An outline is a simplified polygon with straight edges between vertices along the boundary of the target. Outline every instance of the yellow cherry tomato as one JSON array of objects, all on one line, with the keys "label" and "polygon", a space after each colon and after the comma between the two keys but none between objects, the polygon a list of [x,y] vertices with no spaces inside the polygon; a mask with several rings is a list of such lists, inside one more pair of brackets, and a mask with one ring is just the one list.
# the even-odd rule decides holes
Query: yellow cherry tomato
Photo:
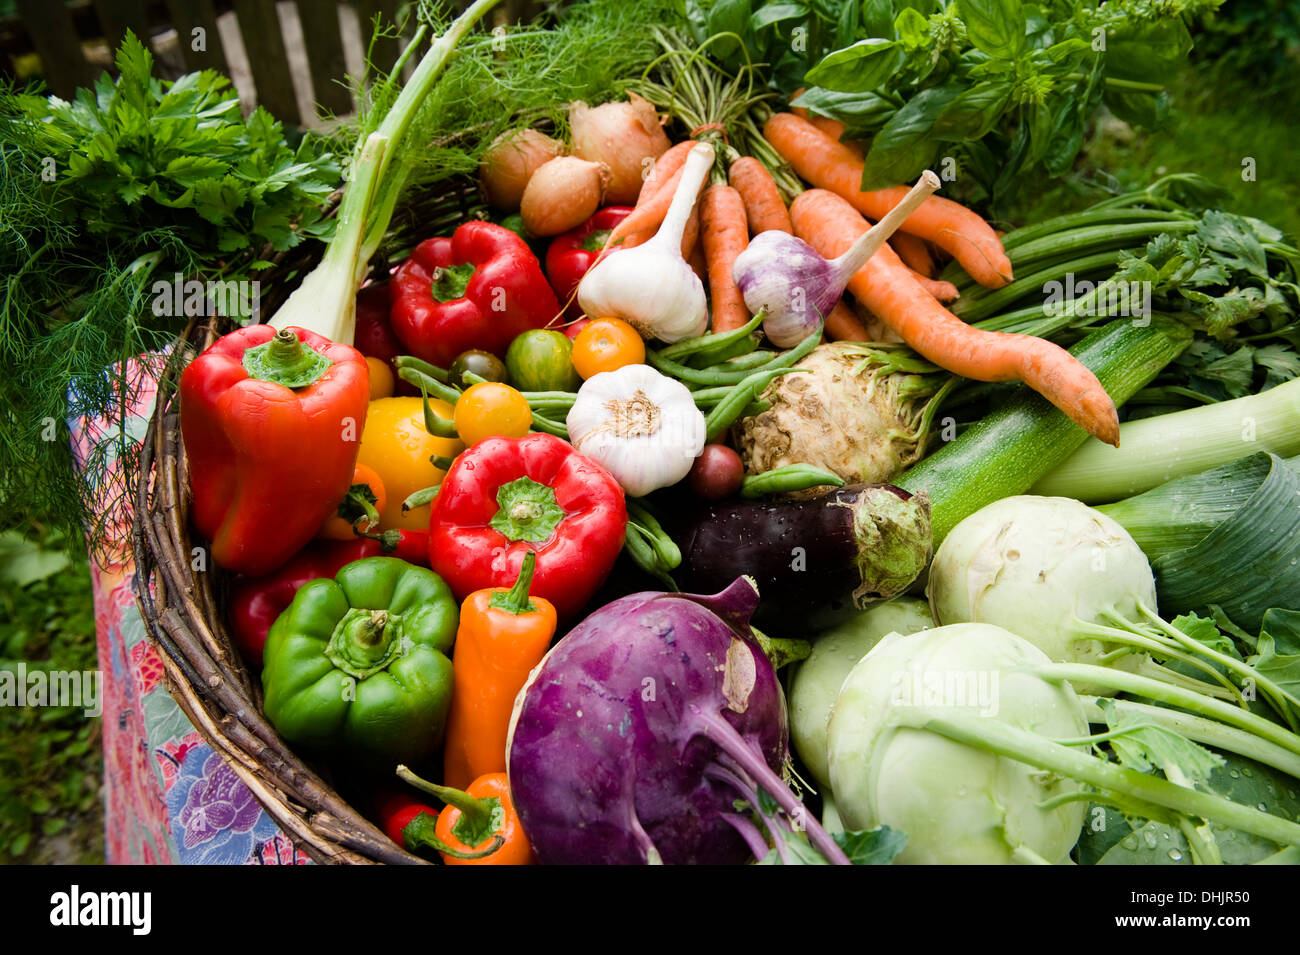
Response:
[{"label": "yellow cherry tomato", "polygon": [[475,384],[463,392],[455,404],[454,421],[456,431],[467,447],[485,438],[495,436],[520,437],[528,433],[532,424],[531,409],[521,392],[503,383],[486,381]]},{"label": "yellow cherry tomato", "polygon": [[612,371],[627,365],[645,363],[645,344],[640,334],[628,323],[618,318],[600,318],[592,321],[581,330],[574,339],[571,358],[573,366],[584,380],[602,372]]},{"label": "yellow cherry tomato", "polygon": [[[441,482],[445,473],[430,461],[431,456],[455,457],[464,447],[457,439],[431,436],[425,429],[422,399],[418,397],[389,397],[370,402],[358,454],[358,464],[368,466],[378,473],[387,492],[386,506],[381,510],[380,529],[428,530],[431,506],[425,505],[403,513],[400,505],[410,494]],[[430,405],[442,418],[451,419],[453,412],[450,404],[430,397]]]},{"label": "yellow cherry tomato", "polygon": [[369,371],[370,393],[370,400],[372,401],[393,396],[395,392],[395,376],[387,361],[371,356],[365,358]]}]

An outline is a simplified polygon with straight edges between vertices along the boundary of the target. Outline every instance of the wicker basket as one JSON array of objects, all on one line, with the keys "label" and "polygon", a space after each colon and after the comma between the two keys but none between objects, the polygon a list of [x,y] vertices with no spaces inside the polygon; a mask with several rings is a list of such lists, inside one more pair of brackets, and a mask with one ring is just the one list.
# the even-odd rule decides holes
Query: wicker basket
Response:
[{"label": "wicker basket", "polygon": [[[143,443],[137,484],[133,493],[137,601],[150,636],[162,651],[168,691],[204,738],[243,781],[293,843],[317,863],[424,863],[395,845],[336,792],[324,771],[296,755],[262,716],[260,682],[253,678],[233,643],[225,619],[230,574],[193,559],[193,548],[204,544],[189,527],[189,476],[180,431],[175,383],[185,362],[230,328],[215,318],[192,325],[175,350],[159,387],[156,407]],[[439,234],[481,211],[472,181],[454,181],[397,214],[385,248],[394,260],[422,237]],[[297,250],[260,275],[261,284],[274,290],[264,298],[263,319],[268,319],[324,251],[317,243],[310,251]],[[387,275],[386,261],[376,262],[375,274]]]}]

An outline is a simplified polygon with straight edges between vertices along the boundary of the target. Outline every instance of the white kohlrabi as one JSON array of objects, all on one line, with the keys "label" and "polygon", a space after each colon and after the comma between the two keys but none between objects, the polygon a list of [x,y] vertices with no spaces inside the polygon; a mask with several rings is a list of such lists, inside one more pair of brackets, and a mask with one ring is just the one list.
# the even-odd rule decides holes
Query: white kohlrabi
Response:
[{"label": "white kohlrabi", "polygon": [[1049,682],[1021,668],[1050,662],[1040,650],[1018,636],[992,625],[964,624],[934,628],[909,635],[889,634],[850,671],[834,704],[828,730],[829,772],[838,811],[848,830],[867,829],[883,825],[906,832],[908,841],[897,862],[924,864],[1004,864],[1016,862],[1065,862],[1080,833],[1087,801],[1055,800],[1081,791],[1077,781],[940,735],[923,725],[929,717],[973,718],[982,726],[995,722],[1053,740],[1087,736],[1088,726],[1079,700],[1068,685]]},{"label": "white kohlrabi", "polygon": [[684,479],[704,447],[706,423],[689,390],[681,383],[644,364],[633,364],[608,372],[598,373],[583,383],[565,421],[574,448],[605,466],[629,495],[640,496]]},{"label": "white kohlrabi", "polygon": [[941,625],[965,622],[990,623],[1024,636],[1057,662],[1097,663],[1107,648],[1085,625],[1099,623],[1113,614],[1137,620],[1140,607],[1156,607],[1155,580],[1145,555],[1124,528],[1112,519],[1073,499],[1022,495],[996,501],[962,520],[946,537],[935,554],[927,589],[936,621]]},{"label": "white kohlrabi", "polygon": [[826,745],[828,721],[832,707],[847,674],[885,635],[894,632],[908,634],[934,626],[929,606],[922,600],[906,597],[899,597],[876,605],[847,621],[817,635],[813,641],[811,654],[799,664],[791,683],[789,705],[791,742],[815,781],[822,787],[829,787]]}]

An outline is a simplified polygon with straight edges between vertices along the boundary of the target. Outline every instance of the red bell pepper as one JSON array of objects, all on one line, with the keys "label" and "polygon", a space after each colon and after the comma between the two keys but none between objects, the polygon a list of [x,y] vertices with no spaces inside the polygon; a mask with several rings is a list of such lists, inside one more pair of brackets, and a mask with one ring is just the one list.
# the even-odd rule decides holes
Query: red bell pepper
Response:
[{"label": "red bell pepper", "polygon": [[594,265],[612,229],[634,210],[629,206],[609,206],[599,210],[584,223],[552,240],[546,252],[546,274],[561,304],[566,303],[565,313],[568,318],[575,320],[581,317],[582,312],[576,301],[576,291],[579,283],[588,270]]},{"label": "red bell pepper", "polygon": [[473,221],[461,225],[450,238],[431,238],[421,243],[390,280],[391,328],[410,353],[444,369],[465,350],[482,349],[503,357],[512,339],[525,331],[545,327],[559,316],[560,306],[535,257],[522,238],[509,230],[489,222]]},{"label": "red bell pepper", "polygon": [[226,334],[190,363],[180,379],[181,424],[193,496],[191,515],[195,527],[211,541],[211,557],[219,566],[255,577],[274,571],[311,540],[350,488],[369,400],[369,371],[359,351],[295,326],[278,332],[269,325],[255,325]]},{"label": "red bell pepper", "polygon": [[602,584],[623,546],[627,517],[623,489],[606,470],[559,438],[536,432],[519,438],[492,437],[482,440],[458,456],[444,478],[432,509],[430,527],[430,567],[447,582],[459,600],[480,589],[511,586],[518,578],[527,551],[537,551],[531,594],[551,601],[561,618],[573,617]]},{"label": "red bell pepper", "polygon": [[242,578],[235,582],[231,596],[229,620],[234,642],[250,665],[256,668],[261,666],[263,649],[271,626],[292,601],[298,589],[311,580],[334,577],[343,566],[357,560],[378,556],[392,556],[427,567],[428,555],[428,534],[420,531],[388,531],[376,538],[360,537],[347,541],[316,541],[302,550],[274,574],[258,578]]}]

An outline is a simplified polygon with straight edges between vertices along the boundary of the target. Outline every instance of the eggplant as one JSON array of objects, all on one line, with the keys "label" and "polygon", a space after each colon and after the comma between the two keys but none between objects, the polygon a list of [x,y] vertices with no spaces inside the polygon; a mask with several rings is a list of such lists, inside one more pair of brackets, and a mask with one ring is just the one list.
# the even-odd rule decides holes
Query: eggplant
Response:
[{"label": "eggplant", "polygon": [[700,593],[718,592],[742,573],[754,578],[761,598],[754,622],[778,636],[813,634],[852,617],[873,603],[900,595],[923,573],[933,556],[929,498],[888,484],[859,484],[841,487],[809,501],[725,502],[708,507],[677,537],[684,558],[676,576],[685,590]]}]

